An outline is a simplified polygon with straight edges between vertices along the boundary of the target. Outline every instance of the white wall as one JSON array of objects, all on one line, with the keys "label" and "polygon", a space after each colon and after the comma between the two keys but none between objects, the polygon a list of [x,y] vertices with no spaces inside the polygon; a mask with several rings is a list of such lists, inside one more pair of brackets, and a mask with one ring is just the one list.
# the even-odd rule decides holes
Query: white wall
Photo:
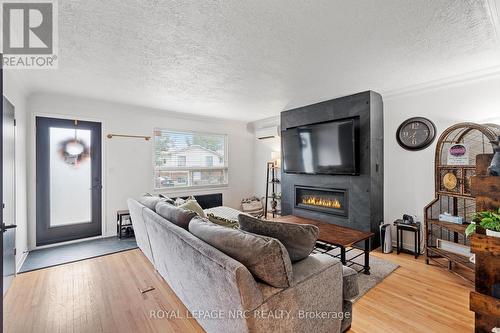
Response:
[{"label": "white wall", "polygon": [[[474,80],[403,94],[384,97],[384,157],[385,169],[384,218],[386,222],[391,222],[407,213],[417,216],[419,220],[423,221],[423,209],[434,197],[434,155],[436,140],[433,145],[422,151],[414,152],[406,151],[399,146],[396,140],[396,130],[401,123],[408,118],[418,116],[427,117],[436,124],[439,136],[443,130],[452,125],[463,121],[500,123],[500,76]],[[254,154],[255,158],[254,191],[260,193],[264,189],[265,179],[265,163],[270,157],[270,148],[263,143],[256,141]],[[406,246],[413,246],[412,236],[405,239]],[[260,122],[254,122],[248,128],[259,127]],[[280,120],[275,118],[276,123]],[[395,230],[393,234],[395,240]]]},{"label": "white wall", "polygon": [[33,125],[35,115],[48,115],[65,118],[101,121],[103,125],[103,157],[105,165],[103,171],[103,192],[105,229],[104,234],[109,236],[116,234],[116,210],[126,209],[126,198],[136,197],[145,192],[155,192],[153,188],[153,151],[152,142],[139,139],[117,138],[109,139],[105,136],[110,133],[118,134],[147,135],[151,136],[155,127],[178,130],[197,131],[228,134],[229,152],[229,186],[217,189],[177,190],[162,191],[162,193],[173,196],[189,194],[223,193],[224,204],[239,209],[241,198],[253,193],[252,177],[253,173],[253,135],[247,131],[246,123],[185,115],[159,110],[70,96],[42,93],[30,95],[28,102],[29,119],[31,128],[29,140],[30,153],[29,168],[29,213],[30,219],[29,240],[30,248],[34,248],[36,242],[35,235],[35,171]]},{"label": "white wall", "polygon": [[[434,156],[437,138],[433,145],[422,151],[412,152],[402,149],[397,143],[395,134],[398,127],[405,119],[417,116],[427,117],[435,123],[438,130],[438,136],[448,127],[457,123],[467,121],[482,123],[486,121],[500,123],[500,77],[491,77],[486,79],[470,81],[403,95],[384,98],[384,121],[385,189],[385,221],[390,222],[401,217],[403,213],[409,213],[417,216],[419,220],[423,222],[423,209],[434,197]],[[410,246],[414,246],[410,236],[404,241]]]},{"label": "white wall", "polygon": [[14,105],[16,122],[16,147],[15,151],[16,157],[16,222],[17,226],[16,231],[16,246],[17,250],[16,257],[16,266],[18,271],[25,258],[28,247],[28,233],[27,210],[27,201],[26,182],[27,178],[26,155],[27,142],[26,141],[27,120],[26,103],[26,93],[23,86],[16,80],[16,70],[4,70],[4,80],[3,84],[4,94],[9,101]]},{"label": "white wall", "polygon": [[[253,171],[253,187],[254,195],[260,198],[265,196],[266,186],[266,176],[267,174],[266,163],[272,161],[272,152],[279,152],[281,148],[280,138],[278,137],[263,139],[258,139],[254,137],[254,148]],[[250,123],[248,127],[250,131],[255,132],[256,129],[264,128],[279,125],[279,117],[272,117],[251,123]]]}]

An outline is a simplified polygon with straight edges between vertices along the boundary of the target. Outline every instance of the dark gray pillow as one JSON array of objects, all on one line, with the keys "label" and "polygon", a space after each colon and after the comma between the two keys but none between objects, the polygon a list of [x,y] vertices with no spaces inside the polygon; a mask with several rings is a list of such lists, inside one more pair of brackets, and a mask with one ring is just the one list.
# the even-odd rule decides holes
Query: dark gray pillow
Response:
[{"label": "dark gray pillow", "polygon": [[310,255],[314,247],[319,235],[319,228],[313,225],[305,224],[296,224],[292,223],[268,221],[255,218],[246,214],[240,214],[238,217],[240,229],[249,232],[278,239],[285,247],[289,254],[291,261],[294,262],[304,259]]},{"label": "dark gray pillow", "polygon": [[174,200],[169,197],[166,196],[162,194],[159,194],[158,196],[163,199],[165,199],[165,201],[171,204],[174,204]]},{"label": "dark gray pillow", "polygon": [[181,208],[175,206],[166,202],[159,202],[156,206],[156,213],[158,214],[167,220],[187,230],[189,223],[193,217],[198,216],[195,212]]},{"label": "dark gray pillow", "polygon": [[158,202],[163,201],[165,201],[166,200],[158,196],[153,196],[149,194],[144,194],[139,198],[138,202],[150,209],[154,211],[155,211],[155,208]]},{"label": "dark gray pillow", "polygon": [[229,256],[243,264],[252,273],[254,277],[276,288],[285,288],[292,285],[292,268],[289,256],[284,246],[276,239],[225,227],[215,224],[206,219],[196,217],[191,220],[189,227],[189,231],[194,235]]}]

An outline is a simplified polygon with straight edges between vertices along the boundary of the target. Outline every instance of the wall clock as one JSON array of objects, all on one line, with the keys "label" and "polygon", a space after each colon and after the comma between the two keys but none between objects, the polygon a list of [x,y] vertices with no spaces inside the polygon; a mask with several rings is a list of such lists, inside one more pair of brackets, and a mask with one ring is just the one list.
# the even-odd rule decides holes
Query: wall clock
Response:
[{"label": "wall clock", "polygon": [[397,140],[400,146],[407,150],[415,151],[424,149],[431,145],[434,140],[436,136],[436,127],[433,122],[428,119],[421,117],[415,117],[406,120],[399,126],[396,135]]},{"label": "wall clock", "polygon": [[446,189],[450,191],[454,190],[456,187],[458,183],[458,179],[457,178],[452,172],[445,174],[443,178],[443,184]]}]

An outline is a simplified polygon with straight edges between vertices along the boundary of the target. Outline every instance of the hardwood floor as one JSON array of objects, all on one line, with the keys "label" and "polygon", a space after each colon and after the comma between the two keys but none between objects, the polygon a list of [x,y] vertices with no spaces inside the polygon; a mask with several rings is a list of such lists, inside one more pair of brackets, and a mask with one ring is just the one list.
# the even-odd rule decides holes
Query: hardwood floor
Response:
[{"label": "hardwood floor", "polygon": [[[16,277],[4,300],[5,308],[4,326],[5,332],[199,332],[204,332],[194,319],[186,317],[186,310],[184,306],[138,249],[22,274]],[[371,332],[473,332],[473,313],[468,310],[468,297],[472,286],[463,280],[436,267],[425,265],[422,259],[416,260],[410,255],[371,253],[377,256],[397,263],[402,266],[359,300],[354,307],[354,319],[350,333]],[[150,319],[150,312],[155,310],[173,311],[178,310],[181,318]],[[155,290],[141,295],[139,288],[154,286]]]},{"label": "hardwood floor", "polygon": [[436,266],[426,265],[422,255],[416,261],[412,255],[406,254],[384,254],[374,250],[372,254],[384,259],[392,261],[402,266],[365,295],[354,305],[353,314],[353,321],[351,333],[378,332],[428,332],[445,333],[474,332],[474,313],[469,310],[469,294],[473,287],[469,282]]},{"label": "hardwood floor", "polygon": [[[169,311],[179,310],[180,315],[184,317],[187,310],[141,252],[138,249],[21,274],[16,277],[5,298],[4,332],[60,332],[64,333],[79,332],[204,332],[194,319],[150,319],[150,311],[160,310]],[[138,289],[153,286],[155,290],[142,294]]]}]

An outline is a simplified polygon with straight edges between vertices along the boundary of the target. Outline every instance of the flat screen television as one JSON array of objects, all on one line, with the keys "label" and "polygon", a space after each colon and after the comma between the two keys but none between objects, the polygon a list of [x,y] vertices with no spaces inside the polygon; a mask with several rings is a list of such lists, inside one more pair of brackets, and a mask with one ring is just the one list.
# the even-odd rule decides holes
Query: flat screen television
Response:
[{"label": "flat screen television", "polygon": [[291,128],[282,131],[282,147],[284,172],[289,173],[317,174],[338,175],[359,175],[359,118],[345,119],[325,122]]}]

